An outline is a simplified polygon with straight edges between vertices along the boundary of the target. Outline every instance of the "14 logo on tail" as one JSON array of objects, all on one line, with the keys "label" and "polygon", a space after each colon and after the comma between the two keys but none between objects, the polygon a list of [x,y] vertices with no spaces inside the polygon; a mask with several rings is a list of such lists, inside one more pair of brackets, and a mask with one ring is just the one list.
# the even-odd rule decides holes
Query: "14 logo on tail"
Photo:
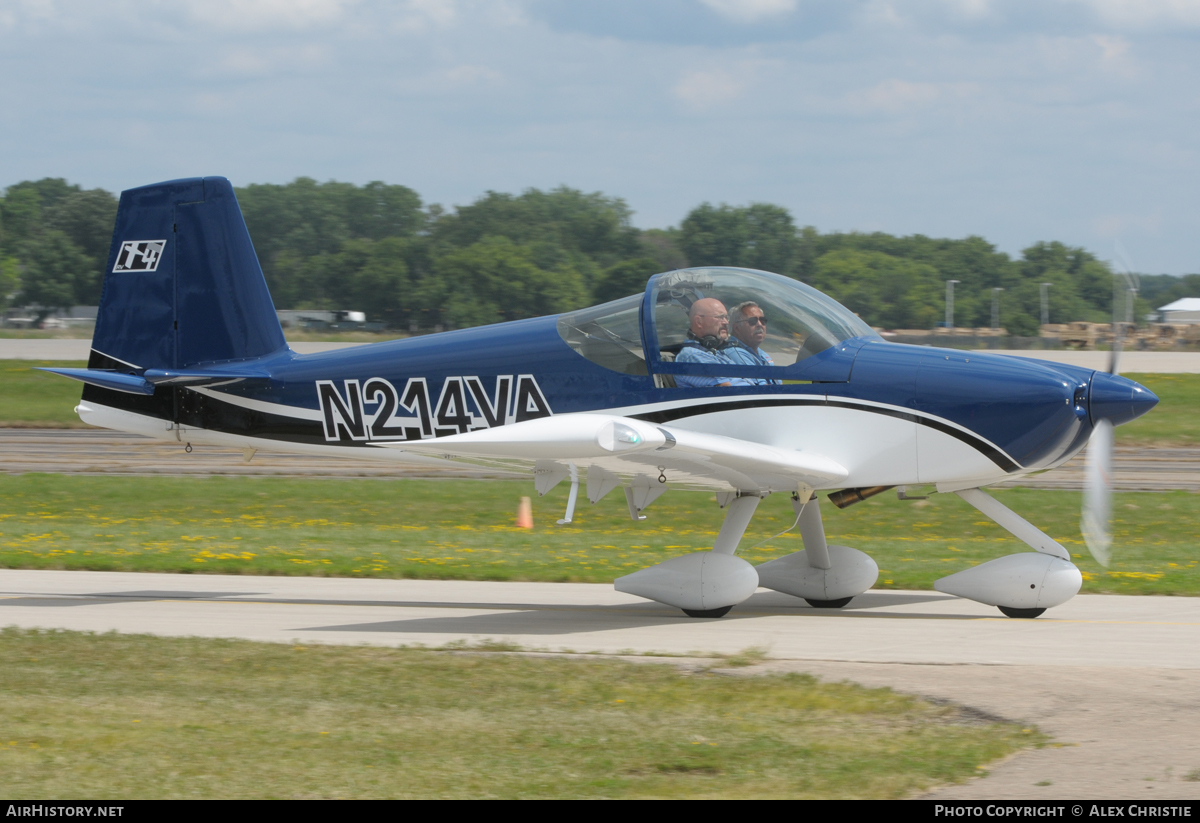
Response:
[{"label": "14 logo on tail", "polygon": [[165,240],[129,241],[123,242],[118,253],[114,267],[112,272],[133,271],[155,272],[157,268],[166,244]]},{"label": "14 logo on tail", "polygon": [[399,392],[389,380],[379,377],[343,380],[341,389],[331,380],[316,381],[326,441],[403,441],[440,437],[549,416],[553,413],[533,375],[496,376],[494,389],[490,396],[477,376],[452,376],[445,379],[436,404],[432,404],[426,379],[422,377],[409,378],[403,390]]}]

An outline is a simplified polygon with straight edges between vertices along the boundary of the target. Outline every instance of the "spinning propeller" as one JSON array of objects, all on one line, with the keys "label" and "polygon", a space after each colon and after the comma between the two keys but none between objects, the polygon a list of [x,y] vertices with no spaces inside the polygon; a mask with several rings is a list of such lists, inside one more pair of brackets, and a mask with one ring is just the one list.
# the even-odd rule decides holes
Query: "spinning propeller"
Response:
[{"label": "spinning propeller", "polygon": [[[1107,392],[1119,388],[1099,373],[1093,378],[1089,408],[1095,426],[1087,447],[1085,488],[1081,520],[1081,532],[1092,556],[1107,569],[1111,559],[1112,527],[1112,468],[1114,443],[1113,422],[1104,412],[1111,404]],[[1126,329],[1132,327],[1134,304],[1139,282],[1126,264],[1123,248],[1117,243],[1114,281],[1113,338],[1107,374],[1116,378],[1119,374],[1119,365]],[[1124,311],[1120,313],[1121,293],[1124,292]],[[1125,315],[1119,320],[1119,313]]]}]

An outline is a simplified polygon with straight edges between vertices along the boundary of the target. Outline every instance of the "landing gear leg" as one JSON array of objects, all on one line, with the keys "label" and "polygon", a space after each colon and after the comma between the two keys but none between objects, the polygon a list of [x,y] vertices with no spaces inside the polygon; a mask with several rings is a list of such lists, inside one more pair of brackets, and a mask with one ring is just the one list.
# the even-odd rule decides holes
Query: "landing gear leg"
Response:
[{"label": "landing gear leg", "polygon": [[[733,556],[761,499],[757,496],[740,496],[728,503],[726,516],[713,548],[713,553]],[[682,609],[687,616],[695,618],[719,618],[724,616],[734,607],[730,605],[712,609]]]},{"label": "landing gear leg", "polygon": [[857,595],[870,589],[878,578],[878,567],[869,556],[853,548],[827,544],[817,496],[805,501],[799,496],[793,499],[793,506],[797,513],[805,549],[758,566],[761,586],[802,598],[813,608],[834,609],[845,607]]},{"label": "landing gear leg", "polygon": [[[793,500],[793,507],[798,513],[800,530],[806,557],[811,568],[826,570],[833,568],[819,508],[819,497],[813,496],[804,504],[798,497]],[[849,604],[853,597],[848,597],[833,599],[820,599],[805,597],[805,601],[814,608],[823,608],[834,609],[841,608]]]},{"label": "landing gear leg", "polygon": [[734,554],[761,498],[751,492],[729,502],[725,519],[712,551],[700,552],[670,559],[656,565],[617,579],[614,583],[615,590],[652,600],[680,609],[691,618],[719,618],[752,595],[759,584],[759,578],[754,566]]}]

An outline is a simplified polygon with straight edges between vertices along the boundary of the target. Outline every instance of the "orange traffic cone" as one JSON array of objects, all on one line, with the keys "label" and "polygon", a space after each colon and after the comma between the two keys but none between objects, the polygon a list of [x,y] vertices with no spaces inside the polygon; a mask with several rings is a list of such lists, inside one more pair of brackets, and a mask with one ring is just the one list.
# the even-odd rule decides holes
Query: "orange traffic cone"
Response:
[{"label": "orange traffic cone", "polygon": [[516,527],[524,529],[532,529],[533,525],[531,503],[530,497],[521,497],[516,520]]}]

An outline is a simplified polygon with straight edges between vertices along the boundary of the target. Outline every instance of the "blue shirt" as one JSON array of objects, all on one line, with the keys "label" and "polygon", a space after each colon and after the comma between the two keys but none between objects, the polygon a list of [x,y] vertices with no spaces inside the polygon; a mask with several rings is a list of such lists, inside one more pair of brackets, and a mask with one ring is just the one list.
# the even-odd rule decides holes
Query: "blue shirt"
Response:
[{"label": "blue shirt", "polygon": [[[733,347],[722,350],[710,350],[697,344],[685,345],[677,355],[675,362],[682,363],[724,364],[735,366],[744,364],[729,357]],[[758,385],[760,381],[744,378],[727,378],[697,375],[674,374],[677,387],[709,387],[727,383],[733,386]]]},{"label": "blue shirt", "polygon": [[[736,345],[725,350],[730,359],[740,365],[755,366],[775,366],[773,359],[761,348],[754,350],[737,340]],[[751,379],[752,384],[763,385],[779,385],[779,380],[758,378],[760,379]]]}]

